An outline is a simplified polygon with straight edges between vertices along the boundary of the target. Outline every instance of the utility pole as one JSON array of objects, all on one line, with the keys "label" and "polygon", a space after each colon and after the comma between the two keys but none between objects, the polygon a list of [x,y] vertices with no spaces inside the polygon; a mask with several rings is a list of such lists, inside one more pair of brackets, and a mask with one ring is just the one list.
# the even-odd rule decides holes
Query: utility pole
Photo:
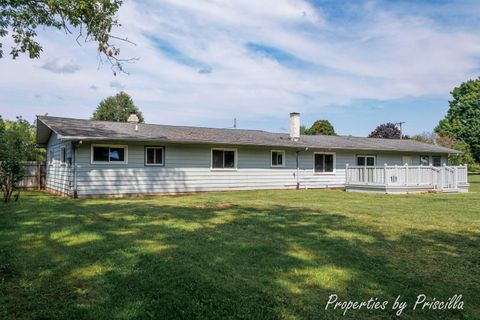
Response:
[{"label": "utility pole", "polygon": [[237,118],[235,117],[234,119],[233,128],[236,129],[237,127]]},{"label": "utility pole", "polygon": [[399,126],[400,134],[400,139],[403,139],[403,124],[407,123],[404,120],[403,122],[401,121],[396,123],[394,124],[398,126]]}]

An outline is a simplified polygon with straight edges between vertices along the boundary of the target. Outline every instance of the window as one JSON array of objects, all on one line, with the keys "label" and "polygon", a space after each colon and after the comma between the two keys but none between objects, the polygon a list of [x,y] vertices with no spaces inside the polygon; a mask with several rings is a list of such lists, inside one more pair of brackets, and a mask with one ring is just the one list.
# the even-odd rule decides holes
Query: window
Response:
[{"label": "window", "polygon": [[145,147],[145,165],[150,166],[150,165],[159,166],[163,166],[164,164],[164,147]]},{"label": "window", "polygon": [[127,146],[114,146],[92,145],[92,154],[91,163],[113,163],[123,164],[127,163]]},{"label": "window", "polygon": [[375,166],[375,156],[365,155],[358,155],[357,158],[357,166]]},{"label": "window", "polygon": [[420,165],[423,166],[427,166],[431,163],[429,161],[429,156],[422,155],[421,157],[420,155]]},{"label": "window", "polygon": [[442,166],[441,165],[441,157],[439,156],[432,156],[432,160],[433,166],[438,167]]},{"label": "window", "polygon": [[211,160],[211,165],[212,169],[236,169],[236,150],[232,149],[212,149]]},{"label": "window", "polygon": [[65,147],[61,147],[61,163],[65,163],[66,161],[66,149]]},{"label": "window", "polygon": [[285,165],[284,161],[285,157],[285,151],[273,150],[271,152],[271,166],[274,167],[284,167]]},{"label": "window", "polygon": [[412,156],[403,156],[402,159],[402,163],[405,165],[413,165],[413,163]]},{"label": "window", "polygon": [[314,172],[319,173],[333,173],[334,171],[335,154],[331,153],[314,153]]}]

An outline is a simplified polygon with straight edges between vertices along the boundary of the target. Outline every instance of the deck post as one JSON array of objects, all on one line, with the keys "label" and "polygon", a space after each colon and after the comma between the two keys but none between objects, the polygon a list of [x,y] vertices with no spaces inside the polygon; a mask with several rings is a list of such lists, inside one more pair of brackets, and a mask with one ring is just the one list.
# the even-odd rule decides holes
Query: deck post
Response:
[{"label": "deck post", "polygon": [[349,183],[349,177],[348,179],[349,171],[349,165],[347,162],[346,166],[345,175],[345,184],[348,185]]},{"label": "deck post", "polygon": [[386,187],[388,185],[387,172],[387,165],[385,162],[384,167],[384,183]]},{"label": "deck post", "polygon": [[368,184],[367,175],[367,168],[365,165],[363,168],[363,175],[364,183],[367,184]]},{"label": "deck post", "polygon": [[436,179],[435,174],[435,170],[433,166],[431,168],[430,166],[429,175],[430,179],[428,180],[431,182],[431,186],[435,189],[438,189],[438,179]]},{"label": "deck post", "polygon": [[446,176],[446,165],[445,162],[441,168],[440,173],[440,190],[442,190],[443,192],[444,187],[444,183]]},{"label": "deck post", "polygon": [[456,166],[454,166],[454,171],[453,184],[453,188],[456,189],[458,188],[458,167]]},{"label": "deck post", "polygon": [[405,186],[408,186],[409,181],[409,177],[408,172],[409,172],[408,168],[408,164],[406,162],[405,167]]},{"label": "deck post", "polygon": [[397,183],[400,182],[399,179],[399,175],[398,166],[396,165],[394,166],[395,170],[396,181]]},{"label": "deck post", "polygon": [[437,176],[438,184],[438,188],[441,190],[443,190],[443,175],[442,170],[443,172],[443,167],[439,167],[438,169]]}]

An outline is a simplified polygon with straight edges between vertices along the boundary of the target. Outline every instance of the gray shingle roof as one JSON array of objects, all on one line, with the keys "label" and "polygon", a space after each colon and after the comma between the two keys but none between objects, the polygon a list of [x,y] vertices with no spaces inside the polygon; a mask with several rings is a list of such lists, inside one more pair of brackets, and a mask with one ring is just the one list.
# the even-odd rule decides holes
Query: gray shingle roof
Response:
[{"label": "gray shingle roof", "polygon": [[[299,141],[293,141],[289,139],[289,135],[284,133],[274,133],[258,130],[228,129],[197,127],[126,123],[88,120],[43,116],[38,116],[37,141],[38,145],[46,145],[50,129],[58,134],[62,140],[98,140],[121,141],[146,141],[186,143],[201,143],[223,145],[244,145],[277,147],[348,150],[389,151],[441,153],[459,153],[458,151],[438,146],[409,140],[378,139],[347,136],[326,136],[322,135],[312,136],[306,136],[302,135]],[[134,129],[138,125],[138,132]]]}]

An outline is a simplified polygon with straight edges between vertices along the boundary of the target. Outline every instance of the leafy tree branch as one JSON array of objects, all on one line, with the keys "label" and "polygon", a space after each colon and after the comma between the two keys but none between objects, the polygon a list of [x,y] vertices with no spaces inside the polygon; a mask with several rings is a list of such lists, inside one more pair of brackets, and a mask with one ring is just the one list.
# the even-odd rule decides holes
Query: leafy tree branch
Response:
[{"label": "leafy tree branch", "polygon": [[[116,36],[111,33],[114,28],[122,25],[118,22],[117,12],[122,4],[122,0],[80,0],[76,1],[68,0],[0,0],[0,39],[10,35],[15,45],[11,49],[10,54],[14,60],[21,54],[27,53],[31,59],[38,58],[43,50],[42,46],[37,40],[37,28],[42,27],[52,27],[64,31],[68,34],[74,34],[73,29],[78,33],[76,39],[79,44],[81,38],[86,42],[94,41],[98,43],[99,62],[108,61],[111,65],[113,72],[124,71],[124,63],[134,62],[136,58],[125,59],[120,57],[120,50],[115,41],[120,41],[134,44],[129,39]],[[3,47],[0,41],[0,58],[3,57]]]}]

